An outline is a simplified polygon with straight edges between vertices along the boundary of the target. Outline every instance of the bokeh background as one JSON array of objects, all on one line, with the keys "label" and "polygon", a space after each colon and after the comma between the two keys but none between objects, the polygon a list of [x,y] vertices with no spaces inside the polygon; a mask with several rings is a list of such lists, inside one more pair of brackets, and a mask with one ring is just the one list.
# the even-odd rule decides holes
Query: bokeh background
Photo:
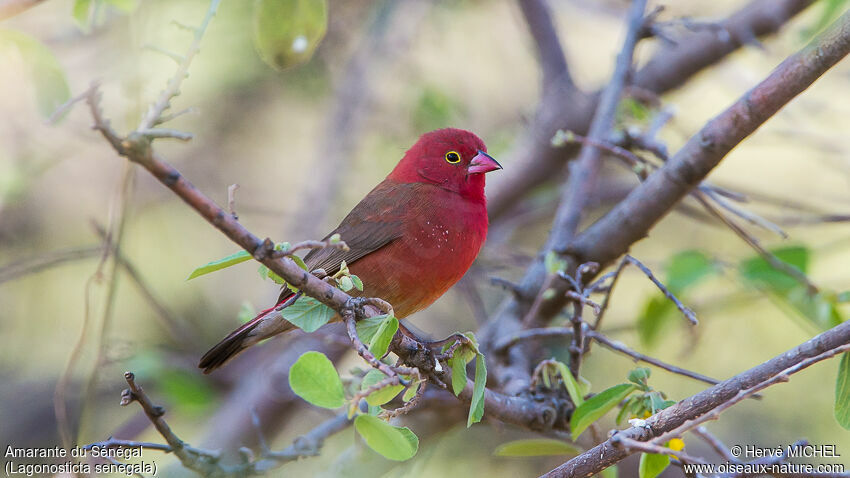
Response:
[{"label": "bokeh background", "polygon": [[[123,371],[132,369],[153,399],[168,408],[168,421],[181,438],[197,445],[220,445],[231,454],[241,444],[221,438],[230,430],[220,415],[244,382],[268,376],[268,357],[299,337],[273,341],[217,374],[204,377],[193,365],[205,350],[238,324],[240,312],[265,306],[277,295],[277,285],[260,279],[250,263],[188,282],[184,279],[196,266],[234,252],[237,248],[146,173],[128,166],[94,130],[82,104],[51,125],[39,111],[32,54],[0,47],[0,445],[43,446],[59,444],[53,394],[77,346],[79,353],[62,388],[75,441],[82,444],[120,433],[142,440],[161,441],[135,407],[118,407]],[[224,205],[229,184],[239,183],[235,206],[242,223],[256,234],[289,241],[320,237],[385,175],[422,131],[452,125],[476,131],[505,169],[488,177],[490,191],[514,170],[515,145],[539,102],[540,72],[532,41],[514,1],[330,1],[328,32],[311,61],[279,73],[263,63],[254,49],[251,1],[224,0],[174,107],[197,109],[168,125],[195,134],[192,142],[161,141],[157,149],[204,192]],[[823,214],[850,215],[850,64],[844,61],[732,152],[709,178],[714,183],[751,196],[746,207],[783,226],[789,238],[749,226],[767,248],[798,246],[807,250],[809,278],[826,292],[850,291],[850,229],[844,221],[822,221]],[[635,270],[626,273],[619,284],[603,330],[638,350],[713,377],[725,379],[794,346],[822,330],[822,320],[798,313],[786,300],[745,281],[737,268],[755,253],[727,229],[686,207],[665,218],[631,253],[661,275],[675,254],[693,249],[710,258],[717,271],[683,296],[702,321],[696,330],[668,317],[654,340],[642,339],[636,325],[657,290]],[[171,22],[195,24],[205,15],[207,1],[141,1],[125,10],[102,4],[91,27],[82,29],[72,16],[73,1],[50,0],[0,24],[0,28],[37,38],[55,57],[73,96],[98,79],[104,94],[103,107],[119,132],[131,129],[174,71],[174,63],[150,46],[184,52],[192,37]],[[530,434],[496,424],[434,426],[458,413],[435,409],[407,422],[423,438],[418,456],[402,466],[380,460],[346,431],[329,440],[321,456],[285,466],[284,472],[303,476],[389,473],[422,477],[475,472],[492,476],[531,476],[552,468],[565,458],[501,458],[490,455],[497,444]],[[493,222],[493,233],[474,271],[440,301],[411,320],[415,326],[437,337],[459,330],[475,330],[506,294],[488,281],[492,275],[516,280],[546,238],[559,192],[555,183],[538,187],[519,204],[523,215],[508,213]],[[816,444],[837,444],[841,461],[850,467],[850,438],[832,417],[837,361],[825,361],[729,411],[708,427],[730,444],[786,445],[804,437]],[[674,118],[659,133],[672,151],[811,37],[829,3],[821,0],[786,25],[779,34],[740,50],[661,99]],[[572,72],[580,86],[590,91],[606,83],[624,34],[624,1],[550,1]],[[303,403],[291,403],[286,417],[265,427],[274,448],[282,448],[328,415]],[[623,381],[632,361],[596,347],[583,369],[596,390]],[[661,18],[721,19],[743,5],[743,1],[668,2]],[[629,172],[611,159],[592,216],[597,217],[636,182]],[[679,400],[703,389],[705,385],[655,369],[650,384]],[[120,263],[99,263],[104,228],[120,238]],[[655,110],[622,113],[621,124],[648,122]],[[659,43],[653,39],[638,46],[637,63],[646,62]],[[144,452],[175,477],[174,457]],[[620,466],[620,476],[636,476],[635,460]],[[349,356],[338,362],[341,372],[359,363]],[[40,269],[36,263],[57,258],[66,259]],[[836,301],[836,312],[850,315],[847,305]],[[687,442],[698,453],[703,444]]]}]

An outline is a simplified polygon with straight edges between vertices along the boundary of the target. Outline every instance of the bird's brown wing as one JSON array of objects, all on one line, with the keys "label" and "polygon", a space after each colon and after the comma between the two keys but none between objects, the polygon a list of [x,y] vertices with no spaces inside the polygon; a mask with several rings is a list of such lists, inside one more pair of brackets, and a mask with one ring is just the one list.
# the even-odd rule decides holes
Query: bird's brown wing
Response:
[{"label": "bird's brown wing", "polygon": [[[399,183],[385,180],[373,189],[342,221],[339,226],[327,235],[325,241],[334,234],[339,234],[341,239],[350,247],[347,251],[334,248],[314,249],[305,256],[304,260],[309,270],[324,269],[329,275],[336,274],[343,260],[350,265],[359,259],[383,247],[402,236],[402,216],[405,204],[411,196],[412,190],[418,185]],[[288,290],[284,289],[281,294],[287,294]]]}]

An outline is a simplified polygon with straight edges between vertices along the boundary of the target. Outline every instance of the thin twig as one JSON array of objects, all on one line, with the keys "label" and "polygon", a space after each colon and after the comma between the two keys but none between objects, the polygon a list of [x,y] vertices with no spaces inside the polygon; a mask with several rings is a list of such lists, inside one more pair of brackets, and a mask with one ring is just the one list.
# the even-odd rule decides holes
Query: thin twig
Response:
[{"label": "thin twig", "polygon": [[656,437],[651,442],[656,443],[663,443],[672,438],[680,437],[686,432],[708,421],[717,419],[722,412],[745,399],[770,386],[782,382],[789,382],[790,376],[820,361],[831,358],[845,352],[850,351],[850,342],[826,351],[816,356],[805,359],[767,378],[756,385],[740,391],[732,397],[712,408],[711,411],[691,420],[685,422],[679,426]]},{"label": "thin twig", "polygon": [[15,261],[0,267],[0,284],[9,281],[17,279],[26,275],[33,274],[57,266],[67,263],[97,257],[102,254],[103,248],[102,244],[97,246],[91,246],[65,249],[49,252],[44,252],[35,257],[27,258]]},{"label": "thin twig", "polygon": [[194,32],[194,38],[186,54],[182,57],[175,74],[168,82],[165,89],[161,93],[157,100],[148,110],[136,131],[143,134],[161,121],[164,111],[169,108],[172,99],[179,94],[180,87],[183,81],[188,75],[188,71],[192,61],[200,49],[200,43],[213,17],[215,16],[220,0],[211,0],[210,5],[204,18],[201,24]]},{"label": "thin twig", "polygon": [[728,227],[756,251],[759,255],[775,269],[783,272],[796,280],[807,288],[810,294],[814,294],[818,293],[819,288],[813,283],[809,279],[804,273],[794,266],[783,261],[762,246],[758,240],[739,225],[725,215],[710,203],[703,192],[694,189],[692,196],[710,213]]},{"label": "thin twig", "polygon": [[707,444],[722,458],[731,463],[738,462],[737,458],[732,455],[729,447],[720,440],[720,439],[710,432],[703,426],[699,426],[689,431],[693,434],[700,438]]},{"label": "thin twig", "polygon": [[622,448],[627,451],[634,452],[639,452],[664,455],[671,455],[675,457],[683,463],[692,463],[705,464],[706,462],[700,458],[695,457],[681,451],[677,451],[665,446],[652,443],[648,443],[635,440],[617,434],[612,437],[611,441],[614,446]]},{"label": "thin twig", "polygon": [[620,342],[612,340],[599,332],[594,330],[586,330],[585,334],[605,347],[628,356],[637,361],[648,363],[672,373],[688,377],[705,383],[714,384],[720,383],[719,381],[710,377],[683,368],[668,364],[652,357],[642,354],[627,347]]}]

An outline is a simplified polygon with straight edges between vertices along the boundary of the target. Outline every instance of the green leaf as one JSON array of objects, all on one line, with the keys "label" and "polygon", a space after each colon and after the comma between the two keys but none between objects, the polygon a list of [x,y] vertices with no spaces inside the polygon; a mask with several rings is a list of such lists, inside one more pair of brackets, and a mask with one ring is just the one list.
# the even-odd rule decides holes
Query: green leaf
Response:
[{"label": "green leaf", "polygon": [[313,332],[330,321],[336,315],[335,311],[312,297],[306,296],[302,296],[293,304],[281,310],[281,315],[288,321],[308,333]]},{"label": "green leaf", "polygon": [[644,367],[637,367],[629,372],[628,376],[628,380],[633,383],[640,386],[646,385],[648,379],[651,375],[651,369]]},{"label": "green leaf", "polygon": [[309,351],[300,356],[298,360],[289,369],[289,383],[293,392],[306,401],[316,406],[331,409],[339,408],[345,403],[345,399],[342,382],[333,364],[324,354],[314,351]]},{"label": "green leaf", "polygon": [[354,288],[354,284],[352,280],[349,276],[342,276],[338,281],[339,286],[341,290],[347,292]]},{"label": "green leaf", "polygon": [[[388,385],[372,393],[365,398],[366,402],[372,406],[380,406],[390,401],[394,398],[404,389],[404,385]],[[382,372],[376,369],[371,369],[364,377],[361,383],[361,390],[365,390],[387,378]]]},{"label": "green leaf", "polygon": [[540,438],[538,439],[525,439],[517,440],[505,443],[497,447],[493,453],[496,456],[511,456],[515,457],[534,456],[567,455],[575,455],[580,451],[574,446],[561,440]]},{"label": "green leaf", "polygon": [[676,310],[674,304],[661,293],[652,297],[648,300],[641,315],[637,318],[637,329],[640,340],[644,345],[651,347],[656,343],[666,325],[668,325],[675,317],[673,313]]},{"label": "green leaf", "polygon": [[459,102],[444,90],[430,85],[423,87],[412,110],[411,117],[412,124],[416,130],[427,131],[439,128],[443,125],[457,122],[453,120],[457,114],[461,112]]},{"label": "green leaf", "polygon": [[472,400],[471,401],[467,424],[468,427],[475,423],[479,422],[483,416],[484,412],[484,400],[487,375],[486,363],[484,355],[479,353],[476,358],[476,366],[475,377]]},{"label": "green leaf", "polygon": [[356,323],[356,328],[357,334],[361,341],[368,344],[383,323],[387,315],[379,315],[372,317],[364,318]]},{"label": "green leaf", "polygon": [[544,264],[548,274],[555,274],[560,271],[564,271],[567,266],[567,262],[559,257],[554,251],[548,251],[545,256],[544,260]]},{"label": "green leaf", "polygon": [[609,388],[592,397],[576,408],[571,418],[571,427],[572,439],[575,440],[587,427],[605,414],[631,393],[638,388],[632,384],[620,384]]},{"label": "green leaf", "polygon": [[395,427],[376,417],[369,415],[358,415],[354,421],[355,429],[363,438],[369,447],[386,458],[395,461],[404,461],[413,457],[417,453],[419,441],[417,436],[409,429],[405,427]]},{"label": "green leaf", "polygon": [[602,478],[618,478],[618,470],[616,465],[612,465],[607,468],[604,469],[600,474]]},{"label": "green leaf", "polygon": [[291,259],[302,269],[309,272],[308,266],[306,264],[301,257],[300,257],[296,255],[292,255],[288,257]]},{"label": "green leaf", "polygon": [[194,278],[220,270],[252,259],[251,254],[244,250],[241,250],[226,257],[215,261],[210,262],[202,266],[195,269],[186,280],[190,280]]},{"label": "green leaf", "polygon": [[574,405],[579,406],[584,402],[583,395],[580,390],[580,387],[572,373],[565,364],[561,362],[557,362],[558,370],[567,391]]},{"label": "green leaf", "polygon": [[101,0],[106,4],[111,6],[117,9],[123,13],[130,13],[136,8],[137,4],[137,0]]},{"label": "green leaf", "polygon": [[421,382],[417,382],[410,385],[406,390],[402,397],[402,402],[407,402],[411,400],[415,396],[419,389],[422,384]]},{"label": "green leaf", "polygon": [[398,319],[392,316],[385,316],[375,332],[367,343],[369,349],[378,359],[386,355],[389,346],[399,327]]},{"label": "green leaf", "polygon": [[254,5],[254,45],[263,61],[270,66],[278,70],[289,68],[308,61],[325,34],[327,27],[327,0],[257,0]]},{"label": "green leaf", "polygon": [[356,275],[351,275],[349,276],[352,281],[355,288],[359,291],[363,291],[363,287],[364,287],[362,280]]},{"label": "green leaf", "polygon": [[197,373],[190,373],[184,370],[166,369],[158,373],[158,380],[159,390],[166,398],[168,402],[182,407],[201,407],[211,404],[215,395],[215,391],[210,385],[209,381],[202,379]]},{"label": "green leaf", "polygon": [[398,328],[398,320],[394,317],[385,314],[364,319],[357,322],[356,326],[357,334],[361,341],[368,346],[371,352],[377,357],[382,357],[386,354],[388,347]]},{"label": "green leaf", "polygon": [[812,26],[804,29],[802,33],[804,38],[808,38],[816,34],[833,21],[843,10],[848,1],[849,0],[820,0],[819,4],[823,7],[816,23]]},{"label": "green leaf", "polygon": [[836,421],[844,428],[850,430],[850,352],[845,352],[842,356],[840,363],[836,382],[834,414]]},{"label": "green leaf", "polygon": [[786,293],[785,295],[780,297],[785,299],[794,309],[820,329],[825,330],[838,325],[844,321],[843,317],[838,307],[837,297],[833,294],[825,292],[820,292],[812,295],[805,286],[801,284]]},{"label": "green leaf", "polygon": [[84,32],[88,32],[90,27],[91,15],[91,10],[92,0],[75,0],[72,10],[72,16],[80,29]]},{"label": "green leaf", "polygon": [[[452,371],[452,389],[457,397],[465,387],[467,380],[466,364],[475,358],[477,354],[473,347],[464,345],[457,348],[452,356],[447,362]],[[448,345],[444,348],[448,349]]]},{"label": "green leaf", "polygon": [[[789,291],[799,285],[798,281],[792,276],[783,271],[776,269],[761,256],[757,256],[740,263],[739,271],[743,279],[752,284],[781,294]],[[800,246],[793,246],[771,251],[777,258],[805,274],[808,268],[810,253],[806,247]]]},{"label": "green leaf", "polygon": [[45,117],[49,117],[62,105],[70,99],[70,91],[63,68],[50,50],[36,38],[18,31],[0,29],[0,51],[11,49],[17,49],[24,63],[29,69],[39,112]]},{"label": "green leaf", "polygon": [[670,462],[670,459],[668,455],[642,453],[639,462],[639,478],[654,478],[661,474],[666,469]]},{"label": "green leaf", "polygon": [[[458,396],[466,386],[467,378],[467,374],[466,367],[467,361],[457,353],[447,361],[452,370],[452,389],[455,395]],[[460,350],[456,350],[456,352],[460,352]]]},{"label": "green leaf", "polygon": [[261,265],[258,270],[259,275],[264,279],[269,279],[278,284],[286,287],[293,292],[297,292],[297,288],[294,287],[287,283],[284,279],[264,265]]},{"label": "green leaf", "polygon": [[695,284],[700,280],[714,272],[715,268],[710,258],[705,254],[696,250],[688,250],[676,254],[670,261],[667,267],[667,280],[665,283],[669,290],[676,294],[680,293],[685,289]]}]

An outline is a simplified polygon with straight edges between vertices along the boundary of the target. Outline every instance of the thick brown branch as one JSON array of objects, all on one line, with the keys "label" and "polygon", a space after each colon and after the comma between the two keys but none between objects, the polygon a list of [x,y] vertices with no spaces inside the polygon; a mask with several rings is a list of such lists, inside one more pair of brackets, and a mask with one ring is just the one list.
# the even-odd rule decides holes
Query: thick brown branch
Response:
[{"label": "thick brown branch", "polygon": [[[811,4],[813,0],[753,0],[750,4],[733,14],[722,23],[726,31],[734,33],[728,37],[712,32],[696,32],[680,40],[678,49],[664,49],[658,52],[648,64],[635,74],[636,85],[660,95],[683,84],[695,74],[721,60],[728,54],[740,47],[744,43],[734,38],[745,38],[744,32],[750,32],[749,38],[755,38],[775,33],[792,18]],[[584,97],[548,99],[537,114],[537,120],[530,125],[523,138],[518,141],[508,161],[516,173],[497,178],[496,187],[488,193],[488,209],[492,220],[510,210],[530,189],[558,175],[553,174],[561,169],[566,158],[576,153],[578,148],[552,148],[550,140],[558,129],[573,131],[580,134],[586,133],[599,100],[598,93]]]},{"label": "thick brown branch", "polygon": [[574,241],[570,249],[581,259],[607,263],[626,252],[633,243],[644,237],[652,226],[665,215],[694,187],[737,145],[850,52],[850,13],[845,13],[831,27],[802,50],[782,62],[769,76],[727,109],[710,121],[695,135],[663,166],[632,192],[608,214],[591,226]]},{"label": "thick brown branch", "polygon": [[570,73],[564,52],[548,6],[545,0],[519,0],[520,9],[528,26],[529,32],[534,40],[542,72],[543,98],[549,98],[553,95],[562,93],[552,90],[559,89],[575,90],[576,88]]},{"label": "thick brown branch", "polygon": [[[789,375],[801,369],[803,364],[807,366],[812,364],[814,359],[820,360],[833,356],[835,350],[842,350],[850,341],[850,322],[846,322],[784,353],[702,392],[685,399],[647,419],[645,427],[635,427],[619,432],[622,437],[640,441],[648,441],[661,436],[721,406],[737,397],[746,398],[740,395],[742,391],[747,396],[764,388],[758,386],[766,383],[771,386],[781,380],[776,377]],[[627,450],[616,447],[610,439],[582,454],[544,475],[551,478],[560,477],[588,477],[621,460],[629,454]]]}]

